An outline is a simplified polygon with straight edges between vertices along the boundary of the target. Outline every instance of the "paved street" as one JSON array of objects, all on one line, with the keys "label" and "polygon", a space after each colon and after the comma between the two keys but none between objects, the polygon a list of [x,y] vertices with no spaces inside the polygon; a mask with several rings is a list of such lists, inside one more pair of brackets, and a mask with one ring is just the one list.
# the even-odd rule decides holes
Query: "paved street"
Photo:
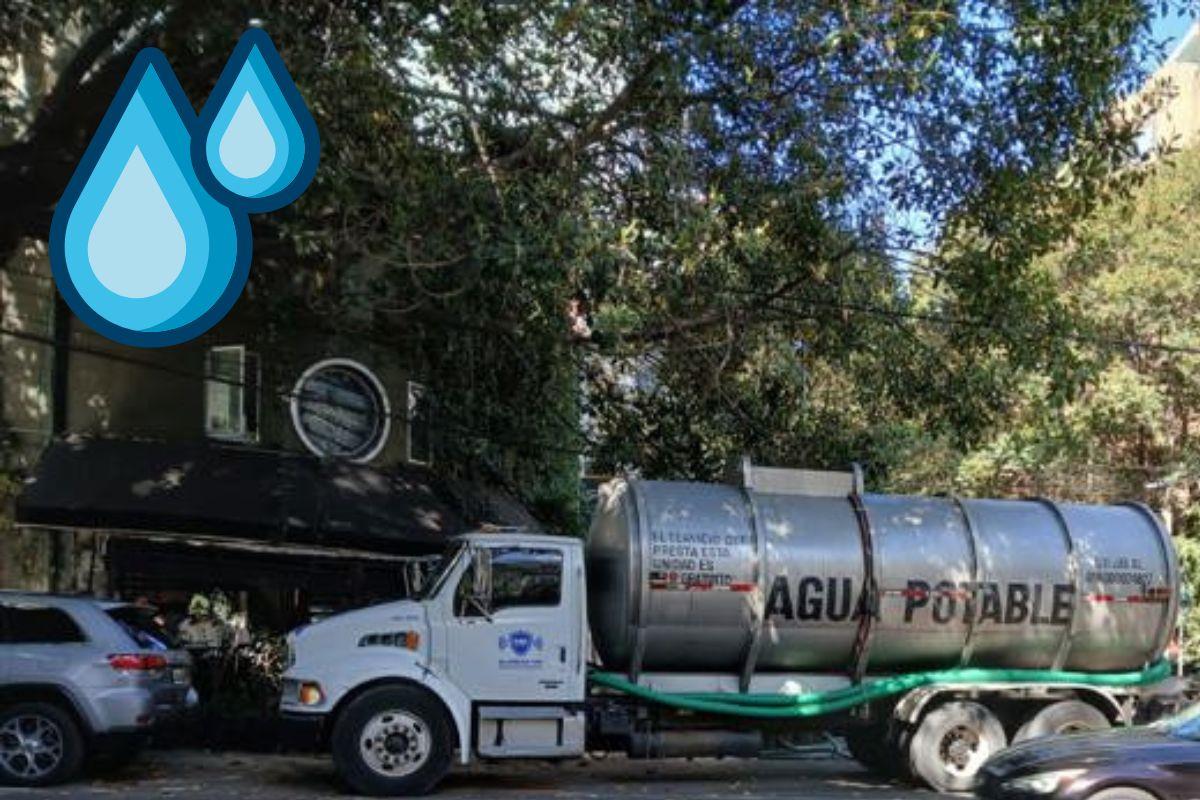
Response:
[{"label": "paved street", "polygon": [[[438,796],[449,799],[522,800],[532,795],[549,798],[709,798],[716,800],[767,798],[862,798],[872,800],[936,800],[939,795],[883,781],[864,772],[855,762],[844,759],[795,760],[715,760],[639,762],[613,757],[562,764],[530,762],[456,769],[444,784]],[[120,774],[86,779],[79,783],[36,792],[0,788],[0,798],[115,798],[137,800],[156,798],[264,800],[345,797],[328,760],[322,758],[185,751],[149,752],[142,761]]]}]

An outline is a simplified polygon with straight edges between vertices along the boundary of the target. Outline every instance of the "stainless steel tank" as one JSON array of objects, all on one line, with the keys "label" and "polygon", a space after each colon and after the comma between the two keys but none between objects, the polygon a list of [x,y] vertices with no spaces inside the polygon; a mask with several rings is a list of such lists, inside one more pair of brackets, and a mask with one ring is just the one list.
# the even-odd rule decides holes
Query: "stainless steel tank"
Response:
[{"label": "stainless steel tank", "polygon": [[827,496],[733,485],[621,480],[604,487],[587,543],[589,611],[595,644],[606,668],[632,671],[754,671],[847,670],[859,673],[968,666],[1114,671],[1136,669],[1159,657],[1171,636],[1178,603],[1178,567],[1170,538],[1152,512],[1140,505],[1094,506],[1049,502],[846,494]]}]

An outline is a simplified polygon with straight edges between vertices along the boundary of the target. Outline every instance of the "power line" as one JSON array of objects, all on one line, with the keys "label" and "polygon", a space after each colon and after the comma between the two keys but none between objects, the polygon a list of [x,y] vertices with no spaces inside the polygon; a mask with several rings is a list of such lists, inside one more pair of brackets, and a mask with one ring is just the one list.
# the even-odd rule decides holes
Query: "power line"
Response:
[{"label": "power line", "polygon": [[[795,303],[829,310],[861,314],[894,320],[906,319],[950,326],[991,330],[1000,333],[1007,333],[1010,329],[993,321],[966,317],[954,317],[924,312],[908,311],[864,304],[804,299],[797,299]],[[1131,339],[1120,339],[1066,331],[1036,330],[1027,327],[1020,331],[1030,338],[1038,337],[1049,340],[1071,341],[1130,351],[1140,350],[1200,356],[1200,347],[1167,344]],[[795,312],[793,307],[768,303],[767,307],[786,312]]]}]

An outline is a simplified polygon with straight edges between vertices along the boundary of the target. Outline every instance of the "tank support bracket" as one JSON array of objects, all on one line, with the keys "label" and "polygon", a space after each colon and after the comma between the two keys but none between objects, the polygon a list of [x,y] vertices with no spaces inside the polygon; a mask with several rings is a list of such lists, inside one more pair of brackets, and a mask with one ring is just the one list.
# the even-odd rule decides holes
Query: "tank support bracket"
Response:
[{"label": "tank support bracket", "polygon": [[765,599],[767,594],[765,561],[766,557],[766,547],[760,523],[759,512],[754,491],[745,490],[749,511],[749,522],[755,555],[754,566],[755,590],[751,599],[752,629],[739,678],[739,689],[743,694],[749,691],[761,649],[765,622]]},{"label": "tank support bracket", "polygon": [[1071,648],[1078,631],[1078,626],[1081,616],[1079,608],[1082,602],[1082,574],[1079,563],[1079,556],[1075,543],[1075,539],[1066,516],[1058,504],[1047,498],[1038,498],[1034,500],[1049,509],[1059,524],[1066,544],[1068,573],[1074,588],[1074,602],[1071,613],[1071,621],[1065,628],[1050,670],[1062,670],[1067,662]]},{"label": "tank support bracket", "polygon": [[858,625],[852,654],[850,676],[854,684],[860,683],[867,672],[874,630],[874,622],[880,616],[879,595],[874,552],[874,534],[868,514],[860,493],[856,491],[847,496],[855,515],[861,537],[864,566],[864,582],[857,609]]}]

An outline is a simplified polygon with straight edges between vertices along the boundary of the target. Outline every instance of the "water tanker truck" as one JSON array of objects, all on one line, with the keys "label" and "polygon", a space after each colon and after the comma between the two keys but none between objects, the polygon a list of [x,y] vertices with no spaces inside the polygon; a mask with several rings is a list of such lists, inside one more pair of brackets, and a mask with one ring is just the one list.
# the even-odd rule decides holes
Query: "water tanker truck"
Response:
[{"label": "water tanker truck", "polygon": [[420,595],[342,614],[292,632],[280,706],[290,737],[328,748],[342,777],[359,793],[416,795],[433,789],[454,761],[576,758],[589,751],[623,752],[632,758],[752,756],[834,734],[844,737],[851,754],[870,768],[907,775],[940,790],[965,790],[986,758],[1011,743],[1042,735],[1133,724],[1167,712],[1181,699],[1163,654],[1173,634],[1180,592],[1177,562],[1169,536],[1152,511],[1139,504],[1096,506],[1034,500],[993,500],[865,494],[858,474],[764,468],[746,463],[729,484],[617,480],[602,490],[587,540],[518,531],[479,532],[456,537]]}]

